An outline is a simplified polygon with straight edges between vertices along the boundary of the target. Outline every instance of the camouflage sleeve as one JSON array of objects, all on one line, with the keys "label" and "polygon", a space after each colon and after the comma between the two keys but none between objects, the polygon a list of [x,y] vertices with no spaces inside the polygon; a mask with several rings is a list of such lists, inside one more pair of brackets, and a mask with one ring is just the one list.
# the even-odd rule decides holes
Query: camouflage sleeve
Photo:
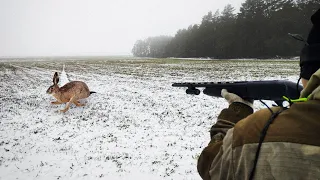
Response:
[{"label": "camouflage sleeve", "polygon": [[221,146],[222,146],[222,141],[224,138],[227,132],[230,128],[233,128],[236,123],[242,119],[253,113],[253,109],[250,107],[242,103],[234,102],[228,107],[229,108],[223,109],[218,117],[217,123],[212,126],[210,130],[210,134],[211,140],[207,147],[203,150],[198,160],[198,163],[197,168],[200,175],[204,180],[208,180],[210,179],[209,175],[209,171],[213,160],[215,158],[219,151]]}]

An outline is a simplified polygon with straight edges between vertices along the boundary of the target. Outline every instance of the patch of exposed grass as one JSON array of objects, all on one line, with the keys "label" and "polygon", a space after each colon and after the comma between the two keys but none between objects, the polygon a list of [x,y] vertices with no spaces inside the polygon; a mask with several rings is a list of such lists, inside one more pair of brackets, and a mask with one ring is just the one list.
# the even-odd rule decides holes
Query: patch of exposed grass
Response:
[{"label": "patch of exposed grass", "polygon": [[8,70],[12,71],[16,71],[17,68],[8,63],[0,63],[0,71],[4,71]]}]

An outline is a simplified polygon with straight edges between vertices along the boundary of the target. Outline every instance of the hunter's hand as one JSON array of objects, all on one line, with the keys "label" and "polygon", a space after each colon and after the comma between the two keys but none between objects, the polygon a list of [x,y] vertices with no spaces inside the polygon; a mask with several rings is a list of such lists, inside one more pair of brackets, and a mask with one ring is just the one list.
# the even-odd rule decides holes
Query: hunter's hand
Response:
[{"label": "hunter's hand", "polygon": [[243,99],[239,96],[233,93],[229,93],[226,89],[222,89],[221,94],[221,96],[227,100],[229,104],[231,104],[235,102],[239,102],[247,105],[251,107],[252,109],[253,107],[253,100],[245,100]]}]

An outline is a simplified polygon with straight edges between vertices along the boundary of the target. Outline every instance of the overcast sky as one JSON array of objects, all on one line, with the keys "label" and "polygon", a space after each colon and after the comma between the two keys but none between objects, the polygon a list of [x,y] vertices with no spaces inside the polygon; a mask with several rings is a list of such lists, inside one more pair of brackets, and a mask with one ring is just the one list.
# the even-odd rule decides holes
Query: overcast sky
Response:
[{"label": "overcast sky", "polygon": [[202,17],[210,11],[214,12],[218,9],[222,10],[226,4],[232,4],[237,11],[245,0],[135,0],[0,0],[0,57],[13,56],[61,56],[70,55],[74,56],[81,55],[126,55],[131,54],[131,50],[136,40],[159,35],[170,35],[174,36],[178,29],[186,28],[192,24],[197,24],[201,22]]}]

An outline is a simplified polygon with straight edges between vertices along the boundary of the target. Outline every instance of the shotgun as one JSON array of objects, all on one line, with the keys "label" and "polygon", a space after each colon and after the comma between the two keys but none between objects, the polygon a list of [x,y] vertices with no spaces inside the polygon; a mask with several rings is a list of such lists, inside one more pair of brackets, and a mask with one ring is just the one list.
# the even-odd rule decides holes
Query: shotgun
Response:
[{"label": "shotgun", "polygon": [[285,96],[291,99],[296,99],[300,97],[300,93],[303,88],[302,86],[296,83],[290,81],[284,80],[268,80],[264,81],[246,81],[224,82],[195,82],[173,83],[172,86],[175,87],[187,87],[186,94],[199,95],[201,91],[199,88],[204,88],[203,93],[210,96],[221,97],[221,90],[225,88],[228,92],[236,94],[242,98],[248,100],[271,100],[275,102],[279,106],[283,106],[284,99],[283,96]]}]

